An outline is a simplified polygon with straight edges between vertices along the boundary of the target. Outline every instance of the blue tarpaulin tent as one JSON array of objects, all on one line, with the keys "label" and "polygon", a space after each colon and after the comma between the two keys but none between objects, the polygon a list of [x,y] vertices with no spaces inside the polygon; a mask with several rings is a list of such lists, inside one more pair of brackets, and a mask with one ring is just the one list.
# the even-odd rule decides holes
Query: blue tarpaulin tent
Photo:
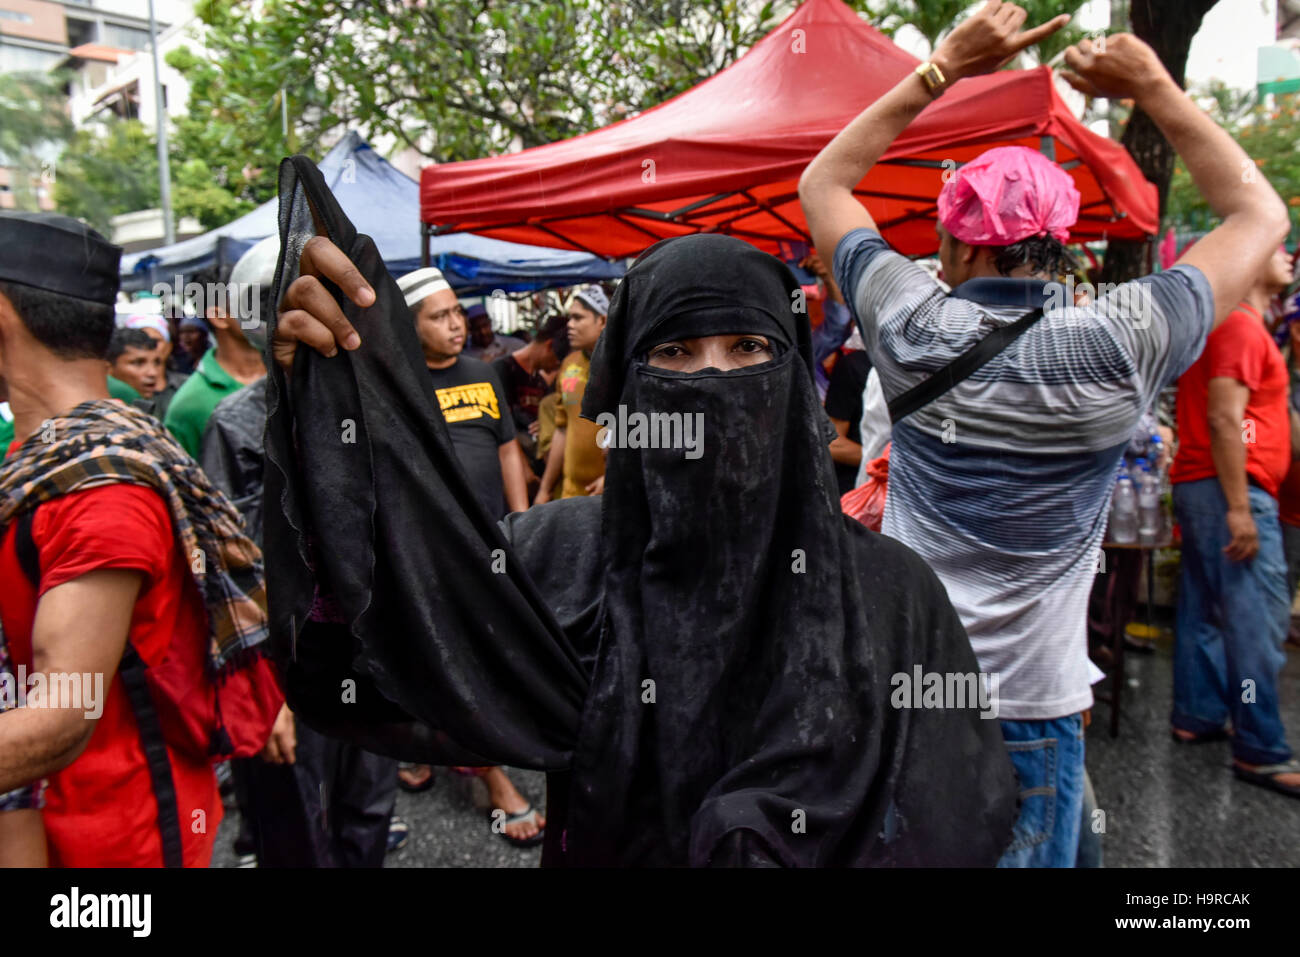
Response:
[{"label": "blue tarpaulin tent", "polygon": [[[318,165],[322,175],[359,232],[371,236],[394,277],[421,267],[418,184],[383,159],[356,132],[349,132]],[[465,295],[501,290],[513,292],[618,278],[624,271],[623,265],[583,253],[511,243],[464,233],[440,236],[431,241],[430,264],[439,267],[456,290]],[[121,262],[122,288],[127,291],[149,289],[156,283],[172,283],[176,275],[187,276],[214,263],[232,264],[256,242],[278,231],[278,201],[272,200],[234,221],[202,235],[166,247],[125,255]]]}]

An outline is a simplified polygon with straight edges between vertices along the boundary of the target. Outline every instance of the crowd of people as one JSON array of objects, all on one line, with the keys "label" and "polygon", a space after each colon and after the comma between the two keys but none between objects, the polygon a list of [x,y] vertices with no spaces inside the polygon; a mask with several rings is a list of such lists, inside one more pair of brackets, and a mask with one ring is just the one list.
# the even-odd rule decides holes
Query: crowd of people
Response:
[{"label": "crowd of people", "polygon": [[[1132,445],[1168,459],[1181,542],[1170,734],[1181,743],[1229,740],[1237,778],[1300,797],[1300,771],[1281,723],[1278,686],[1300,565],[1300,393],[1279,341],[1300,364],[1300,329],[1278,304],[1294,283],[1287,208],[1264,177],[1241,178],[1248,156],[1183,93],[1149,47],[1127,34],[1068,50],[1066,79],[1087,94],[1131,100],[1158,124],[1220,222],[1167,268],[1109,296],[1060,302],[1080,198],[1068,173],[1030,148],[998,147],[959,168],[937,195],[938,277],[893,250],[853,191],[922,109],[960,79],[988,72],[1064,25],[1065,17],[1028,29],[1019,6],[991,1],[947,35],[924,66],[866,109],[806,167],[798,193],[815,248],[799,264],[815,281],[804,288],[791,266],[735,237],[693,234],[650,246],[617,284],[582,286],[508,336],[431,266],[392,278],[304,159],[282,171],[289,220],[230,267],[194,277],[207,294],[194,314],[119,304],[118,249],[82,223],[54,214],[0,213],[0,380],[6,388],[0,522],[0,865],[207,866],[223,809],[214,767],[226,768],[239,811],[235,853],[258,866],[378,866],[410,833],[394,813],[397,791],[425,792],[441,768],[482,779],[493,811],[484,827],[519,848],[543,844],[543,865],[953,865],[1065,868],[1092,862],[1084,739],[1102,631],[1136,602],[1138,564],[1097,571],[1117,475]],[[880,533],[847,516],[840,498],[888,475]],[[509,767],[547,772],[547,807],[536,807],[511,783]],[[1176,420],[1160,421],[1160,395],[1176,385]]]}]

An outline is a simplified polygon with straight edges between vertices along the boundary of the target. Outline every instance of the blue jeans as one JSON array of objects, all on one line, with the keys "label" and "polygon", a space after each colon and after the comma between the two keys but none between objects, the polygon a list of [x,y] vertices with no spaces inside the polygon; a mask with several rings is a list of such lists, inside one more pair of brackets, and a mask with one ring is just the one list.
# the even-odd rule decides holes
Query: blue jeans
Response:
[{"label": "blue jeans", "polygon": [[1172,724],[1179,728],[1199,734],[1221,730],[1230,717],[1234,731],[1232,755],[1248,765],[1286,762],[1291,756],[1278,708],[1278,676],[1286,658],[1282,649],[1289,623],[1290,602],[1286,593],[1286,566],[1276,500],[1260,487],[1249,486],[1250,509],[1258,531],[1259,552],[1251,561],[1233,562],[1222,553],[1230,540],[1226,522],[1227,504],[1217,477],[1174,485],[1174,506],[1182,532],[1182,566],[1177,608]]},{"label": "blue jeans", "polygon": [[1020,782],[1021,807],[1011,843],[998,863],[998,867],[1074,867],[1078,853],[1084,790],[1084,727],[1081,713],[1055,719],[1027,721],[1004,720],[1000,722],[1004,739]]}]

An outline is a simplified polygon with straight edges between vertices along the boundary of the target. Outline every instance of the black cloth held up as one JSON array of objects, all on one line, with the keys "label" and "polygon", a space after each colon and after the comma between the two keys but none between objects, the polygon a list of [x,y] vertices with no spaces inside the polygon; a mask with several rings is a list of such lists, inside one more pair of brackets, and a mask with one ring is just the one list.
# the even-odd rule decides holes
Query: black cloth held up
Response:
[{"label": "black cloth held up", "polygon": [[377,302],[364,310],[346,302],[346,313],[364,341],[360,349],[328,359],[305,347],[297,351],[291,384],[277,365],[269,360],[265,532],[273,638],[291,707],[321,732],[348,736],[377,753],[438,763],[510,765],[544,770],[567,767],[587,683],[576,657],[532,583],[511,556],[495,520],[484,513],[455,453],[426,369],[410,312],[369,237],[358,236],[309,160],[297,156],[282,163],[280,173],[281,254],[274,301],[295,277],[303,245],[316,233],[328,237],[352,259],[374,288]]},{"label": "black cloth held up", "polygon": [[[409,315],[368,238],[356,236],[310,163],[297,156],[281,168],[282,288],[293,278],[303,244],[314,231],[333,238],[377,290],[375,306],[344,309],[362,336],[362,348],[330,359],[299,349],[290,396],[281,370],[271,372],[266,534],[273,629],[285,663],[290,703],[312,724],[386,753],[444,761],[460,749],[494,762],[551,770],[545,863],[589,865],[992,865],[1011,838],[1017,787],[997,723],[967,709],[891,708],[891,675],[978,671],[967,638],[938,580],[915,553],[842,517],[813,378],[807,321],[791,310],[797,284],[782,264],[736,239],[699,235],[658,244],[637,261],[618,290],[594,361],[583,414],[628,410],[703,416],[702,456],[688,460],[681,449],[611,448],[604,496],[537,507],[494,528],[473,502],[428,388]],[[780,355],[756,367],[687,375],[647,366],[644,351],[658,342],[712,331],[768,334]],[[357,704],[339,704],[339,680],[362,675]],[[339,441],[344,417],[356,422],[356,444]],[[490,571],[494,548],[506,555],[506,574]]]}]

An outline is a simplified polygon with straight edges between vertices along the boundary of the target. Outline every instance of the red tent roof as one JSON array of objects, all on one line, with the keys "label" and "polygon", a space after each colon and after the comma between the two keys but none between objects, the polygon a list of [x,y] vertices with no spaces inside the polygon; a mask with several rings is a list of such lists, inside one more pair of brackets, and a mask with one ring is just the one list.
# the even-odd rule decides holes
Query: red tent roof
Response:
[{"label": "red tent roof", "polygon": [[[517,242],[577,249],[612,257],[636,254],[657,239],[705,230],[731,233],[775,253],[781,240],[809,240],[796,193],[798,176],[819,150],[866,106],[880,97],[919,63],[838,0],[809,0],[733,65],[677,97],[632,118],[571,139],[497,157],[425,167],[421,176],[421,219],[439,232],[468,231]],[[1042,149],[1071,173],[1082,196],[1081,215],[1072,239],[1137,238],[1157,231],[1157,194],[1121,145],[1091,132],[1073,117],[1055,89],[1049,68],[1042,67],[963,80],[925,110],[859,186],[858,192],[894,247],[912,256],[935,251],[935,204],[947,160],[962,164],[994,146],[1018,144]]]}]

